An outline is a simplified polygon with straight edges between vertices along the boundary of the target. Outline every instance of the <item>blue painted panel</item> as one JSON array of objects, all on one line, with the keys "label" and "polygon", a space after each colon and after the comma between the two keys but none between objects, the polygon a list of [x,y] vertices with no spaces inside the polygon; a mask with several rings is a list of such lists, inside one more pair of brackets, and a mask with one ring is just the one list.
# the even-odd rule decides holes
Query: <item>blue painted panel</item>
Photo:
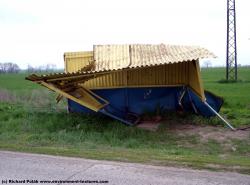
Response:
[{"label": "blue painted panel", "polygon": [[[191,101],[187,93],[183,99],[184,104],[187,110],[193,110],[192,105],[191,107],[190,100],[191,102],[192,101],[197,110],[200,115],[207,117],[215,116],[215,115],[200,99],[193,91],[189,89],[188,92],[191,98],[191,99]],[[223,103],[223,99],[222,98],[215,95],[210,92],[206,91],[205,90],[205,95],[207,103],[215,110],[216,110],[218,113]]]},{"label": "blue painted panel", "polygon": [[69,99],[68,100],[68,111],[71,112],[81,113],[94,114],[95,112],[75,102]]},{"label": "blue painted panel", "polygon": [[[154,112],[159,108],[163,111],[175,111],[181,109],[187,111],[194,112],[193,105],[197,110],[199,112],[197,113],[207,117],[214,116],[214,113],[209,110],[199,98],[198,96],[189,89],[185,89],[187,90],[182,100],[183,107],[180,107],[178,103],[179,98],[182,93],[184,89],[183,87],[155,87],[151,88],[129,88],[105,89],[93,90],[93,92],[111,103],[105,107],[105,111],[98,112],[99,114],[103,114],[107,113],[108,116],[113,115],[117,118],[118,117],[121,119],[127,120],[129,114],[141,115],[145,113]],[[208,103],[217,111],[219,111],[222,104],[223,104],[223,100],[209,92],[205,92],[206,98]],[[90,110],[82,106],[75,102],[68,100],[68,106],[70,112],[81,112],[91,114],[96,114],[96,112]]]},{"label": "blue painted panel", "polygon": [[140,115],[146,112],[154,112],[157,110],[156,109],[160,108],[164,110],[176,110],[178,106],[178,95],[181,89],[182,88],[139,88],[135,89],[129,89],[128,98],[129,96],[129,111],[133,112]]}]

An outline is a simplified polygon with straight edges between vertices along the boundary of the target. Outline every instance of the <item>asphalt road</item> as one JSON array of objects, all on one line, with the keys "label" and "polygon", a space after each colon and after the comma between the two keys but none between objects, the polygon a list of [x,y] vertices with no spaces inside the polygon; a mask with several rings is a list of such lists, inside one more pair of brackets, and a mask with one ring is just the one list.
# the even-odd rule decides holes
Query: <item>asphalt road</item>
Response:
[{"label": "asphalt road", "polygon": [[[220,184],[231,185],[250,185],[250,176],[236,173],[224,172],[215,172],[169,167],[165,167],[128,163],[92,160],[78,158],[74,158],[53,156],[23,153],[0,151],[0,183],[4,184],[7,180],[7,184],[21,184],[23,181],[26,184],[41,184],[43,180],[52,182],[50,183],[47,182],[42,184],[97,184],[96,181],[108,181],[108,183],[99,183],[99,184],[130,185],[173,185],[216,185]],[[93,182],[95,183],[83,183],[84,181]],[[69,183],[65,183],[73,180],[76,182]],[[65,180],[65,182],[59,182],[61,181]]]}]

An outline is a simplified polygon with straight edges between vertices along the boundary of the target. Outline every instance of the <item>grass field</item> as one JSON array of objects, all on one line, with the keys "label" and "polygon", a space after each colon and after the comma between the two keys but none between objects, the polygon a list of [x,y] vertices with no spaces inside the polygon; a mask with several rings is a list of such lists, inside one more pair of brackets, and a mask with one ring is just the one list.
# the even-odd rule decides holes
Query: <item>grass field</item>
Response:
[{"label": "grass field", "polygon": [[[84,157],[88,158],[147,163],[161,165],[167,165],[188,166],[196,168],[203,168],[217,170],[224,170],[237,171],[250,174],[250,131],[241,131],[233,132],[228,129],[221,126],[223,124],[217,118],[209,119],[205,119],[198,116],[182,115],[170,115],[168,119],[162,124],[158,131],[154,132],[139,129],[135,127],[128,127],[108,118],[87,116],[75,114],[67,114],[65,101],[61,102],[57,105],[54,100],[55,95],[44,88],[30,82],[24,80],[25,74],[8,74],[4,75],[0,75],[0,149],[60,155]],[[239,68],[239,83],[219,83],[218,81],[224,78],[224,69],[218,68],[204,69],[202,72],[205,88],[224,98],[225,102],[221,112],[235,127],[250,125],[250,68]],[[172,125],[177,125],[177,129],[173,129]],[[210,124],[215,126],[207,126]]]},{"label": "grass field", "polygon": [[221,111],[235,126],[246,125],[250,125],[250,68],[239,68],[238,75],[239,83],[217,83],[225,77],[225,69],[219,68],[214,68],[212,69],[203,69],[202,73],[205,89],[209,90],[220,96],[224,98],[225,102],[223,106]]}]

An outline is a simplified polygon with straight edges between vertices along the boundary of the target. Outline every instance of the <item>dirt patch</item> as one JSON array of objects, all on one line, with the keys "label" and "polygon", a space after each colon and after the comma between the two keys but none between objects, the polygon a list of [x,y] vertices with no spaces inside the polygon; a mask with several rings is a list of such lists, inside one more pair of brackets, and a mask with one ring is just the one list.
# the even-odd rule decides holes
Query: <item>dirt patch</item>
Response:
[{"label": "dirt patch", "polygon": [[235,139],[244,140],[249,139],[250,141],[250,129],[246,130],[242,130],[234,131],[230,130],[230,129],[217,126],[205,126],[190,124],[180,124],[176,123],[178,124],[171,124],[169,127],[169,131],[172,132],[173,132],[179,135],[198,135],[202,141],[206,142],[211,139],[215,140],[221,143],[222,143],[230,139]]}]

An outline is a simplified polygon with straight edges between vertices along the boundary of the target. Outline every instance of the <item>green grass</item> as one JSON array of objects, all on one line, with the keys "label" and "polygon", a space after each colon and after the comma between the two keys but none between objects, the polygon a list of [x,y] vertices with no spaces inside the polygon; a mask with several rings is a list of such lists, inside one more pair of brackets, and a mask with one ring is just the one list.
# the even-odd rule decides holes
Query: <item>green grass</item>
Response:
[{"label": "green grass", "polygon": [[[202,140],[200,135],[196,134],[177,134],[169,129],[169,127],[164,123],[157,132],[152,132],[139,129],[135,127],[129,127],[111,119],[104,117],[94,117],[75,114],[67,114],[66,109],[66,103],[62,102],[56,105],[54,99],[55,95],[40,86],[24,80],[25,74],[17,74],[13,75],[0,75],[0,149],[19,151],[81,157],[96,159],[100,159],[147,163],[161,165],[166,165],[189,166],[195,168],[203,168],[217,170],[224,170],[237,171],[250,174],[250,133],[248,138],[242,139],[229,138],[225,141],[220,142],[214,139]],[[218,83],[224,76],[222,68],[214,69],[202,70],[202,74],[205,87],[212,92],[225,98],[225,104],[222,109],[222,113],[236,126],[249,125],[250,105],[250,76],[250,69],[240,69],[239,72],[240,83]],[[173,122],[173,124],[177,122],[185,124],[190,123],[198,123],[203,125],[212,124],[222,124],[218,119],[205,119],[198,116],[182,115],[183,116],[171,115],[171,119],[168,123]]]},{"label": "green grass", "polygon": [[25,73],[20,73],[16,74],[0,74],[0,88],[2,89],[6,89],[17,92],[22,91],[29,91],[35,89],[41,88],[41,87],[35,84],[30,82],[30,81],[25,80],[25,77],[29,74]]},{"label": "green grass", "polygon": [[[5,104],[1,104],[0,115],[0,148],[4,149],[40,153],[45,153],[57,155],[75,156],[88,158],[148,163],[162,165],[181,165],[190,166],[196,168],[210,168],[209,164],[221,165],[219,169],[228,169],[232,170],[235,166],[241,166],[240,171],[246,173],[250,173],[249,144],[240,140],[233,140],[233,144],[239,148],[237,152],[232,150],[226,151],[222,145],[214,140],[209,140],[202,143],[197,135],[188,135],[182,136],[168,132],[168,128],[163,128],[156,132],[145,131],[134,127],[128,127],[110,119],[102,117],[94,117],[75,114],[68,115],[64,112],[43,112],[27,110],[20,106]],[[219,156],[227,153],[226,158]]]},{"label": "green grass", "polygon": [[234,126],[250,125],[250,68],[238,68],[238,75],[239,83],[220,83],[219,81],[225,78],[225,68],[213,68],[211,69],[202,69],[202,75],[205,89],[206,89],[224,98],[224,104],[222,108],[221,113],[227,117],[231,121]]}]

